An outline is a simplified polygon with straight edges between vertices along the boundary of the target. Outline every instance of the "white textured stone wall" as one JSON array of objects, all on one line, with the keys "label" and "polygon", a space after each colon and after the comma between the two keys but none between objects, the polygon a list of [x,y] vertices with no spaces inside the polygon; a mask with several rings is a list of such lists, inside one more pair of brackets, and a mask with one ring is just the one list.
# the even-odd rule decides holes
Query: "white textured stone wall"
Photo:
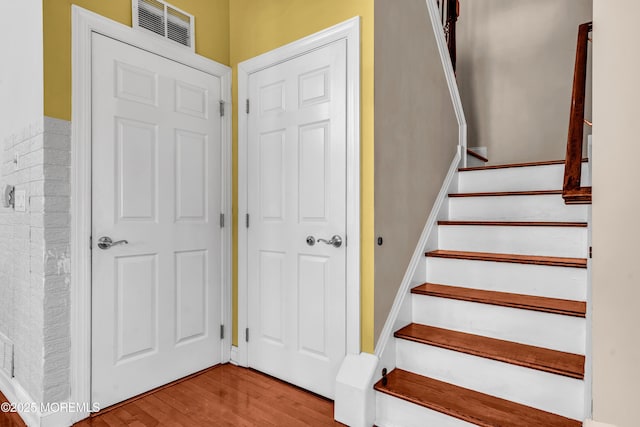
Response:
[{"label": "white textured stone wall", "polygon": [[26,212],[16,212],[12,209],[0,208],[0,332],[14,342],[14,377],[36,402],[56,402],[66,400],[69,395],[70,334],[69,329],[69,252],[70,218],[69,213],[70,123],[62,120],[45,118],[36,121],[21,131],[5,138],[1,169],[0,186],[8,184],[26,192],[27,200]]}]

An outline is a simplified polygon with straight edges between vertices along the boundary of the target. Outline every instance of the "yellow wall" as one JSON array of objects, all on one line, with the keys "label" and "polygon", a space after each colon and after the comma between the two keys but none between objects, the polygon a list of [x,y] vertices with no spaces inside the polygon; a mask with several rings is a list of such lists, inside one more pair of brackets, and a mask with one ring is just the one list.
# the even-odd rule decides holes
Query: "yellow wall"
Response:
[{"label": "yellow wall", "polygon": [[[234,67],[233,98],[237,97],[237,75],[235,67],[240,62],[353,17],[362,16],[362,94],[361,129],[362,147],[361,168],[362,196],[361,200],[362,218],[362,302],[362,351],[373,351],[374,300],[373,247],[373,14],[373,0],[326,0],[318,3],[305,0],[171,0],[172,4],[195,16],[196,28],[196,52],[221,63]],[[44,115],[67,120],[71,120],[71,5],[75,4],[127,25],[131,25],[131,0],[43,0],[44,30]],[[233,153],[234,175],[234,230],[237,230],[237,110],[234,110],[234,146]],[[237,257],[234,253],[234,320],[233,341],[237,346]],[[237,248],[237,231],[234,235],[234,248]]]},{"label": "yellow wall", "polygon": [[[71,5],[75,4],[126,25],[132,26],[131,7],[131,0],[43,0],[44,60],[44,112],[46,116],[68,120],[71,120]],[[229,64],[229,0],[171,0],[171,4],[195,16],[196,36],[196,52],[204,56],[224,64]]]},{"label": "yellow wall", "polygon": [[[362,188],[361,203],[362,216],[361,227],[362,262],[361,266],[362,292],[361,306],[362,314],[361,343],[363,351],[373,352],[374,346],[373,328],[374,324],[374,261],[373,170],[374,143],[373,124],[373,74],[374,0],[326,0],[320,1],[298,0],[232,0],[230,4],[230,64],[234,68],[233,97],[237,100],[237,64],[258,55],[356,16],[361,16],[361,65],[362,69],[361,90],[361,181]],[[233,153],[234,171],[234,230],[237,230],[237,101],[234,105],[234,149]],[[234,344],[237,344],[237,257],[234,259]],[[234,237],[234,247],[237,247],[237,231]]]}]

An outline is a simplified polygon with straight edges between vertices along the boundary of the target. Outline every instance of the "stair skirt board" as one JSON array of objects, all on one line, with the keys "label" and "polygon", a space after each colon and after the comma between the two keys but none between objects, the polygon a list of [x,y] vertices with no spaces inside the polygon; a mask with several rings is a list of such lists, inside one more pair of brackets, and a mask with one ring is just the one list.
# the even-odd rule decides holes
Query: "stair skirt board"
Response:
[{"label": "stair skirt board", "polygon": [[583,411],[585,386],[584,381],[476,356],[396,338],[397,368],[497,397],[573,419],[582,419],[584,415]]},{"label": "stair skirt board", "polygon": [[515,293],[580,301],[585,301],[587,297],[587,269],[563,268],[550,266],[518,264],[439,258],[427,258],[427,265],[426,280],[431,283],[447,284],[463,287]]},{"label": "stair skirt board", "polygon": [[499,339],[561,351],[578,354],[585,354],[586,344],[586,320],[582,318],[485,304],[417,295],[413,295],[413,322],[421,324]]},{"label": "stair skirt board", "polygon": [[457,197],[449,198],[449,220],[483,220],[540,221],[575,221],[584,222],[588,220],[588,212],[587,205],[566,205],[561,195],[553,194],[549,195],[521,195],[499,196],[469,197]]},{"label": "stair skirt board", "polygon": [[572,257],[585,258],[588,254],[587,240],[588,232],[587,228],[567,227],[520,226],[516,227],[508,226],[467,226],[439,225],[438,232],[438,243],[439,249],[446,250],[483,252],[506,253],[528,255],[541,255],[561,257]]},{"label": "stair skirt board", "polygon": [[[497,191],[517,191],[546,190],[556,188],[562,188],[564,179],[564,162],[560,164],[489,169],[471,170],[462,171],[459,175],[459,186],[458,191],[462,193]],[[586,177],[590,171],[587,163],[583,163],[582,168],[582,175]]]}]

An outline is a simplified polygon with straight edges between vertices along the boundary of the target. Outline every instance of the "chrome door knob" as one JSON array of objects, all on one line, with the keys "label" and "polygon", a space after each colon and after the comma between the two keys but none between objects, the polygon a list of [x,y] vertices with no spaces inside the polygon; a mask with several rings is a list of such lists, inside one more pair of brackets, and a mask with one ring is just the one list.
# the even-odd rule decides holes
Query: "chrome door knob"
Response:
[{"label": "chrome door knob", "polygon": [[106,250],[114,246],[120,245],[124,245],[128,244],[128,240],[121,240],[114,242],[110,237],[104,236],[99,238],[97,246],[102,250]]},{"label": "chrome door knob", "polygon": [[317,239],[317,242],[322,242],[326,244],[331,245],[337,248],[341,247],[342,243],[342,238],[338,235],[334,235],[330,240],[322,239]]}]

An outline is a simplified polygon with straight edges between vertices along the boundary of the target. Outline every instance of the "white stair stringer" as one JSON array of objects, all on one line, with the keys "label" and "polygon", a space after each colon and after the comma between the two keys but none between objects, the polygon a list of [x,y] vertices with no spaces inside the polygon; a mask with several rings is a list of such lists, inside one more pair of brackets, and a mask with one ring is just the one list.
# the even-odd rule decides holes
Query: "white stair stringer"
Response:
[{"label": "white stair stringer", "polygon": [[[564,164],[555,164],[553,165],[541,165],[492,169],[464,171],[459,173],[459,192],[485,192],[508,191],[525,191],[559,189],[563,188],[564,174]],[[589,175],[589,170],[588,163],[582,162],[582,177],[587,179]]]},{"label": "white stair stringer", "polygon": [[568,222],[587,222],[587,205],[566,205],[560,194],[551,194],[547,195],[511,195],[464,197],[449,197],[449,220],[455,221],[468,220],[513,221],[545,221]]},{"label": "white stair stringer", "polygon": [[397,368],[466,388],[574,419],[578,420],[583,419],[584,389],[584,382],[580,380],[485,358],[402,339],[396,338],[397,354]]},{"label": "white stair stringer", "polygon": [[440,225],[438,231],[438,249],[449,250],[479,252],[502,253],[584,258],[587,256],[587,227],[529,226],[491,226],[469,225]]},{"label": "white stair stringer", "polygon": [[552,266],[495,262],[427,257],[427,282],[432,283],[478,289],[573,300],[585,302],[587,294],[587,270],[580,268],[560,267]]}]

